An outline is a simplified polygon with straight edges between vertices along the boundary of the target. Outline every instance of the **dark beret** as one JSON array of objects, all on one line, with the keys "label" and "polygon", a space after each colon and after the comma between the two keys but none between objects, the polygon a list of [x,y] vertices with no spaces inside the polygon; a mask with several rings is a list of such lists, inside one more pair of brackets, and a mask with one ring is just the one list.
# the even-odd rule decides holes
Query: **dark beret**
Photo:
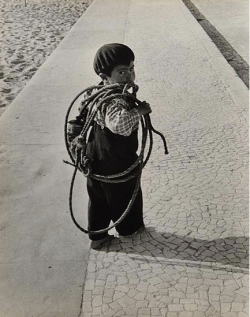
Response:
[{"label": "dark beret", "polygon": [[112,43],[110,44],[106,44],[99,49],[96,54],[94,60],[94,64],[93,62],[94,69],[97,74],[103,73],[109,76],[112,72],[113,68],[119,65],[129,65],[130,61],[134,61],[135,57],[133,51],[127,46],[123,44],[116,43]]}]

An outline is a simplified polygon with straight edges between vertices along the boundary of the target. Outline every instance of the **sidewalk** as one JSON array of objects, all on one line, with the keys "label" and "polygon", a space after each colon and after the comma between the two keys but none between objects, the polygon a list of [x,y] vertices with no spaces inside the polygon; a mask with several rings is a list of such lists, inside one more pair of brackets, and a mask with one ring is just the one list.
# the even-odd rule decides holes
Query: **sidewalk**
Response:
[{"label": "sidewalk", "polygon": [[226,0],[192,0],[192,2],[199,10],[209,21],[226,39],[244,60],[249,64],[249,0],[241,0],[240,3],[236,0],[230,0],[230,2]]},{"label": "sidewalk", "polygon": [[[158,0],[153,2],[148,0],[95,0],[75,26],[0,119],[1,149],[1,219],[0,236],[1,242],[0,287],[1,317],[42,316],[46,317],[139,316],[196,317],[248,317],[248,102],[248,92],[246,88],[190,13],[181,0]],[[67,158],[63,138],[64,117],[68,106],[77,93],[98,80],[93,71],[91,62],[98,47],[107,42],[122,42],[132,47],[136,56],[137,81],[140,87],[138,98],[149,102],[153,110],[151,117],[153,125],[167,137],[170,155],[164,156],[161,140],[155,136],[153,153],[143,173],[143,185],[146,232],[124,239],[117,240],[97,251],[88,251],[88,238],[75,228],[68,213],[68,192],[72,168],[62,164],[62,159]],[[84,191],[84,179],[79,178],[75,198],[76,210],[85,210],[87,201]]]}]

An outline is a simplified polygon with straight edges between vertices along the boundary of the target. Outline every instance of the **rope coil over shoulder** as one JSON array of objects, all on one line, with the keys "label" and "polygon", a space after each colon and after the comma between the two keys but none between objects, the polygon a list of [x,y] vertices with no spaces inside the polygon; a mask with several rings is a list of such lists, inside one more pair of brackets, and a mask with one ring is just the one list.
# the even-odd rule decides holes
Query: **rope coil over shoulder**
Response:
[{"label": "rope coil over shoulder", "polygon": [[[141,117],[141,128],[142,132],[141,141],[141,149],[137,159],[129,168],[122,172],[108,176],[93,174],[91,168],[91,158],[86,155],[87,134],[92,125],[98,110],[105,108],[108,103],[115,98],[121,98],[133,101],[137,107],[143,102],[136,98],[137,86],[132,87],[127,84],[124,87],[119,84],[113,84],[111,85],[97,85],[89,87],[78,94],[71,103],[66,114],[65,121],[64,132],[66,148],[72,163],[65,161],[63,162],[74,166],[74,170],[70,186],[69,203],[70,214],[74,223],[79,230],[87,234],[100,234],[108,231],[122,222],[129,212],[136,198],[140,185],[142,170],[147,163],[151,154],[153,145],[153,132],[159,135],[162,139],[166,155],[168,153],[167,145],[164,136],[153,128],[149,114],[145,115]],[[72,200],[73,196],[73,190],[77,171],[81,171],[86,177],[90,177],[102,182],[115,183],[125,182],[136,177],[136,184],[131,198],[126,209],[119,219],[107,228],[96,231],[90,231],[83,228],[76,220],[74,216]],[[76,120],[68,121],[71,110],[78,98],[85,93],[89,95],[82,103],[80,113]],[[148,152],[144,160],[144,154],[148,137],[149,141]],[[70,129],[70,123],[74,126],[75,131]],[[129,88],[134,88],[132,93],[128,92]],[[72,150],[72,144],[76,145]]]}]

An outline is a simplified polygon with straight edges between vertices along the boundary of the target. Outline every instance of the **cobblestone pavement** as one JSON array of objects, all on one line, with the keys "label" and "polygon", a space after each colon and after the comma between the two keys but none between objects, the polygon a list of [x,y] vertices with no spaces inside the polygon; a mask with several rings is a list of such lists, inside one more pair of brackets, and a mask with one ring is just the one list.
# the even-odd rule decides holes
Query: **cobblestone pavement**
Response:
[{"label": "cobblestone pavement", "polygon": [[[163,53],[159,39],[154,39],[155,30],[150,28],[144,36],[143,29],[135,18],[127,21],[128,31],[125,36],[128,43],[133,39],[133,30],[137,29],[141,37],[141,43],[147,43],[150,37],[153,50],[141,50],[140,58],[147,62],[154,61],[155,51],[162,62],[161,68],[151,64],[152,69],[150,74],[144,73],[147,91],[143,98],[151,103],[153,110],[151,117],[153,125],[167,137],[170,154],[165,157],[160,137],[154,136],[154,149],[149,161],[143,172],[142,185],[144,196],[144,207],[145,231],[126,238],[117,238],[97,251],[91,250],[83,291],[81,317],[100,316],[119,316],[216,317],[248,317],[248,115],[244,105],[235,98],[212,59],[207,49],[194,31],[191,18],[186,20],[181,16],[182,26],[177,20],[183,7],[178,7],[172,2],[172,7],[162,8],[162,12],[158,12],[159,19],[171,14],[177,18],[171,21],[171,26],[175,31],[174,36],[170,28],[165,28],[167,43],[167,49]],[[137,7],[131,7],[130,12],[135,12]],[[153,23],[149,14],[147,22]],[[154,78],[151,74],[156,74],[156,68],[158,77]],[[141,91],[146,92],[142,84]]]}]

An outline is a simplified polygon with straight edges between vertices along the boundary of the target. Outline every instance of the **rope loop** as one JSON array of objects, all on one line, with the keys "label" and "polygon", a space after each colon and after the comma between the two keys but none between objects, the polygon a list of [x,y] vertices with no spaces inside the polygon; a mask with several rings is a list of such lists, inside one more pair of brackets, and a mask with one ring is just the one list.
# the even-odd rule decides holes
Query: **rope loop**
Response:
[{"label": "rope loop", "polygon": [[[142,132],[141,141],[141,149],[137,159],[129,168],[122,172],[111,175],[102,175],[92,174],[91,164],[92,158],[86,155],[87,134],[92,125],[98,110],[107,105],[112,99],[116,98],[131,99],[137,106],[144,103],[136,98],[136,94],[139,88],[136,84],[131,85],[129,84],[124,85],[116,84],[111,85],[99,85],[91,86],[85,89],[76,96],[71,103],[66,114],[64,129],[65,142],[67,151],[72,162],[62,161],[65,163],[74,166],[74,170],[70,186],[69,201],[69,206],[71,217],[74,223],[79,230],[87,234],[98,234],[106,232],[115,227],[122,222],[129,212],[135,200],[139,190],[142,171],[148,161],[152,151],[153,143],[153,137],[152,132],[158,134],[162,139],[165,150],[165,154],[168,154],[167,144],[164,136],[153,128],[149,114],[142,116],[141,121],[141,128]],[[73,190],[77,171],[81,171],[86,176],[102,182],[113,183],[117,183],[126,182],[133,178],[137,178],[135,188],[127,207],[119,219],[107,228],[101,230],[95,231],[86,230],[76,221],[73,210]],[[90,95],[82,101],[79,115],[76,120],[68,121],[71,110],[78,98],[85,93]],[[149,141],[148,152],[144,161],[144,153],[149,135]],[[70,131],[69,124],[73,125]],[[132,87],[132,93],[128,92]]]}]

